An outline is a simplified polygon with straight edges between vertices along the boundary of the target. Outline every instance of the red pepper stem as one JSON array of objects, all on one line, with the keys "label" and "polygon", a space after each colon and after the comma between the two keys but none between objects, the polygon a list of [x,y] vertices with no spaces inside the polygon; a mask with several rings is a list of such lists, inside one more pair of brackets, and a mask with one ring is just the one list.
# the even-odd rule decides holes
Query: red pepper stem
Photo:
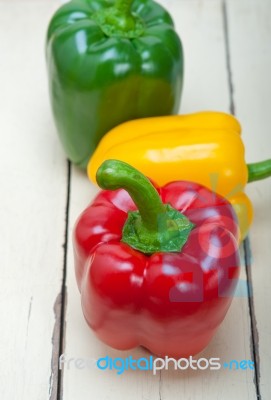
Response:
[{"label": "red pepper stem", "polygon": [[104,189],[110,190],[123,189],[128,192],[138,208],[138,211],[128,212],[128,217],[123,227],[122,234],[122,241],[135,249],[147,254],[151,254],[155,252],[179,252],[186,242],[190,233],[194,225],[181,213],[173,208],[168,204],[163,204],[157,191],[148,179],[140,172],[131,166],[119,160],[106,160],[99,168],[96,175],[96,179],[99,186]]},{"label": "red pepper stem", "polygon": [[251,182],[264,179],[270,177],[271,177],[271,159],[270,159],[268,160],[267,160],[255,163],[247,164],[248,172],[248,182]]},{"label": "red pepper stem", "polygon": [[137,207],[141,216],[142,223],[145,227],[147,229],[151,231],[158,231],[158,216],[166,212],[166,208],[163,204],[159,196],[157,191],[145,176],[131,166],[123,162],[116,160],[106,160],[100,167],[97,172],[97,182],[100,187],[104,189],[114,190],[122,188],[126,190],[130,195]]}]

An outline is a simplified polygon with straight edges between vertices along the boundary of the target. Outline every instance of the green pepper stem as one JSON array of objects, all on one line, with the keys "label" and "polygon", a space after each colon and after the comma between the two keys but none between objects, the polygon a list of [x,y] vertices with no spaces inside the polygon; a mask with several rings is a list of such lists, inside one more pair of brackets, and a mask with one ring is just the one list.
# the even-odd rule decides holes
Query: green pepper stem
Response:
[{"label": "green pepper stem", "polygon": [[251,182],[264,179],[270,177],[271,177],[271,159],[270,159],[268,160],[267,160],[255,163],[247,164],[248,172],[248,182]]},{"label": "green pepper stem", "polygon": [[142,223],[148,231],[158,231],[158,217],[162,214],[166,213],[166,208],[163,204],[159,196],[157,191],[146,177],[141,173],[129,165],[119,160],[107,160],[99,168],[96,176],[98,185],[104,189],[114,190],[122,188],[126,190],[130,195],[137,207],[141,216]]},{"label": "green pepper stem", "polygon": [[136,27],[136,20],[132,14],[131,10],[132,4],[134,0],[116,0],[116,1],[113,7],[114,12],[111,17],[112,18],[111,22],[121,30],[125,31],[123,32],[128,32],[135,29]]},{"label": "green pepper stem", "polygon": [[131,39],[136,38],[140,36],[144,33],[144,24],[140,17],[136,13],[132,14],[132,8],[134,0],[115,0],[115,3],[114,3],[108,7],[102,8],[91,16],[95,19],[100,26],[103,32],[109,37],[119,37]]},{"label": "green pepper stem", "polygon": [[117,9],[124,14],[131,14],[131,8],[134,0],[116,0],[115,3],[114,8]]}]

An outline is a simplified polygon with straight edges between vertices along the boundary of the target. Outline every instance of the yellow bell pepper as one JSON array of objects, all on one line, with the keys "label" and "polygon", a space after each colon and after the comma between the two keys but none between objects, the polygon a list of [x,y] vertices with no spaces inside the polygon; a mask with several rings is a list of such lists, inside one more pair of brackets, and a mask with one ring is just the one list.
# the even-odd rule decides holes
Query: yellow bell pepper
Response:
[{"label": "yellow bell pepper", "polygon": [[128,163],[161,185],[174,180],[185,180],[197,182],[213,190],[229,200],[235,209],[239,223],[241,238],[245,237],[252,221],[253,211],[251,202],[243,191],[248,181],[257,180],[271,175],[271,160],[246,166],[244,146],[241,136],[241,127],[237,119],[228,114],[217,112],[201,112],[188,115],[180,115],[139,119],[124,123],[113,129],[104,136],[89,162],[87,170],[90,179],[96,184],[96,171],[105,159],[118,159]]}]

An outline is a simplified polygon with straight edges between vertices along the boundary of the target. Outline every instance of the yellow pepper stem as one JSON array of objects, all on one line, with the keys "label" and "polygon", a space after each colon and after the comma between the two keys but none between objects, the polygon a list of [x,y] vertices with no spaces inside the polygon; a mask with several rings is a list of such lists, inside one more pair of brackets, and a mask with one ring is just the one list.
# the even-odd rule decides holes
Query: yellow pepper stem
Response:
[{"label": "yellow pepper stem", "polygon": [[270,177],[271,177],[271,159],[270,159],[268,160],[267,160],[255,163],[247,164],[248,172],[248,182],[251,182],[264,179]]}]

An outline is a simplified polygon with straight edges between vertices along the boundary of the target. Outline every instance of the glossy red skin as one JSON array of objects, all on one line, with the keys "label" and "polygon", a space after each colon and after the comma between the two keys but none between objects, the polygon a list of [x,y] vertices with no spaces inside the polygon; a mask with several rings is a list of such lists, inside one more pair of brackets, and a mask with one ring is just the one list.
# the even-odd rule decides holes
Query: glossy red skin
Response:
[{"label": "glossy red skin", "polygon": [[206,347],[224,318],[230,305],[238,279],[240,268],[238,248],[238,228],[232,207],[226,200],[197,184],[182,181],[169,183],[161,189],[157,188],[164,203],[169,203],[188,217],[195,225],[187,241],[180,253],[155,253],[149,257],[121,242],[122,229],[127,217],[127,212],[137,208],[125,190],[101,191],[92,203],[81,215],[76,224],[73,237],[75,258],[75,267],[78,286],[81,293],[83,311],[87,322],[101,340],[115,349],[126,350],[141,345],[157,355],[179,358],[197,354]]}]

